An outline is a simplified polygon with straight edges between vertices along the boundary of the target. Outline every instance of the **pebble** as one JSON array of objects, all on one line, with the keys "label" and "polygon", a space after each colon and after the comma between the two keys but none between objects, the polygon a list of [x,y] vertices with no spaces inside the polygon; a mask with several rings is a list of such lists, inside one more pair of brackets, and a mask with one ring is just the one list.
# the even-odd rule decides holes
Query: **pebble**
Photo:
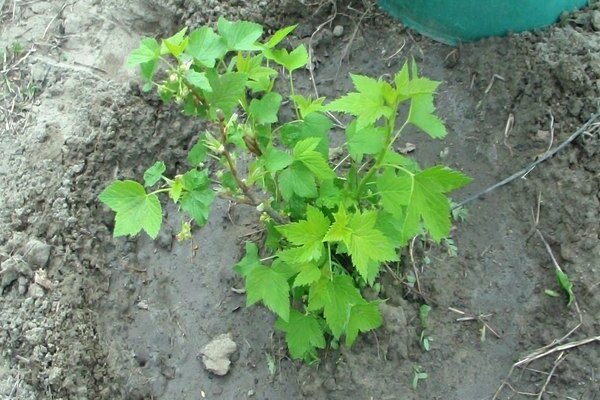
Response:
[{"label": "pebble", "polygon": [[28,242],[25,247],[25,257],[28,262],[41,268],[45,268],[47,266],[50,256],[51,246],[40,241],[36,239],[33,239]]},{"label": "pebble", "polygon": [[226,375],[229,371],[231,362],[229,358],[237,349],[237,345],[232,338],[231,333],[223,334],[216,337],[210,342],[202,348],[201,353],[205,369],[214,374],[220,376]]},{"label": "pebble", "polygon": [[592,26],[595,31],[600,31],[600,11],[596,10],[592,12],[591,18],[591,22]]},{"label": "pebble", "polygon": [[336,25],[333,30],[333,36],[336,37],[340,37],[342,36],[344,31],[344,27],[341,25]]}]

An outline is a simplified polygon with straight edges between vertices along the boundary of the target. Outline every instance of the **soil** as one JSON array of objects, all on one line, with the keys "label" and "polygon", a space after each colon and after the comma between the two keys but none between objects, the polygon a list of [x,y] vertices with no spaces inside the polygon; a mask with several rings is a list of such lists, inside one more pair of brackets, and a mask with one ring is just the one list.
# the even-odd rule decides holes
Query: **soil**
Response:
[{"label": "soil", "polygon": [[[165,160],[174,173],[183,162],[187,147],[202,127],[151,95],[141,93],[136,75],[123,67],[125,58],[142,36],[162,36],[183,26],[214,22],[219,15],[260,21],[272,29],[300,21],[295,40],[306,41],[323,22],[330,20],[311,42],[315,82],[319,94],[332,98],[349,89],[348,72],[380,76],[395,73],[408,58],[415,57],[424,75],[443,82],[436,102],[450,133],[444,141],[431,141],[413,131],[400,140],[417,145],[413,155],[426,165],[442,162],[471,176],[474,183],[455,195],[457,202],[483,190],[524,167],[582,126],[600,107],[600,9],[597,2],[544,31],[482,41],[453,48],[423,38],[363,1],[306,2],[301,0],[246,2],[236,0],[28,1],[0,1],[1,29],[0,156],[0,399],[157,399],[246,398],[269,399],[522,399],[539,395],[544,399],[600,399],[600,343],[598,339],[566,350],[561,360],[557,351],[509,374],[516,360],[571,333],[563,342],[597,338],[600,333],[600,139],[596,125],[525,176],[467,205],[469,217],[453,229],[452,242],[438,248],[415,241],[413,256],[422,297],[398,279],[414,272],[408,250],[401,265],[381,277],[385,326],[359,338],[352,348],[325,351],[317,367],[289,361],[281,335],[272,328],[273,316],[262,307],[244,308],[244,297],[231,289],[242,287],[231,266],[240,258],[243,240],[256,239],[255,211],[217,201],[207,227],[194,233],[193,240],[181,243],[172,239],[179,219],[174,209],[167,209],[167,220],[157,242],[145,237],[115,240],[111,236],[112,214],[97,202],[97,194],[114,178],[136,178],[157,159]],[[237,346],[229,373],[221,378],[205,371],[200,350],[217,336],[229,333]],[[571,280],[576,301],[568,307],[564,298],[545,295],[547,288],[560,293],[551,256],[535,228],[543,235],[557,262]],[[432,307],[429,318],[430,351],[421,348],[418,308],[426,300]],[[297,73],[297,91],[313,92],[308,71]],[[412,388],[414,371],[418,366],[429,375]],[[23,49],[12,58],[15,42]]]}]

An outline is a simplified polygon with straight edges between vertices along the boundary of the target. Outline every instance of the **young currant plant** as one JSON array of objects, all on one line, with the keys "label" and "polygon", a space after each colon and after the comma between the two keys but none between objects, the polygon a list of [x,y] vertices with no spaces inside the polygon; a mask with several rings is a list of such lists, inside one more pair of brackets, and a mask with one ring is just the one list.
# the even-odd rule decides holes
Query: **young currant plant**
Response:
[{"label": "young currant plant", "polygon": [[[450,233],[450,205],[447,193],[470,182],[465,175],[440,165],[421,170],[416,162],[395,152],[392,146],[408,125],[416,126],[434,138],[443,138],[447,131],[434,113],[433,95],[439,83],[419,76],[415,63],[406,63],[390,82],[361,75],[350,75],[356,90],[325,105],[325,98],[311,99],[295,92],[293,73],[306,65],[309,56],[303,44],[290,50],[277,47],[294,29],[295,25],[277,31],[264,42],[262,26],[247,21],[233,22],[220,18],[216,30],[205,26],[188,33],[185,29],[160,42],[146,37],[128,59],[128,66],[139,66],[145,90],[156,88],[162,100],[179,103],[185,114],[206,120],[208,129],[200,135],[186,158],[191,168],[171,178],[165,176],[166,166],[159,160],[144,173],[143,184],[130,180],[113,181],[100,195],[100,200],[115,212],[114,236],[135,235],[142,230],[154,239],[160,230],[162,216],[159,195],[167,195],[187,217],[177,238],[189,237],[192,222],[199,227],[206,223],[214,196],[257,207],[266,228],[265,251],[270,252],[269,263],[261,261],[257,244],[246,242],[244,258],[233,268],[244,278],[248,306],[261,302],[278,316],[275,326],[284,333],[291,357],[313,362],[329,337],[336,343],[343,338],[349,347],[359,334],[379,327],[382,322],[377,301],[367,301],[358,288],[375,285],[382,263],[399,261],[399,252],[414,235],[427,233],[438,243]],[[332,130],[331,111],[347,114],[352,118],[345,129],[345,147],[350,159],[333,169],[329,162],[329,135]],[[273,89],[280,74],[290,90],[287,98]],[[409,104],[406,118],[398,129],[396,123],[401,104]],[[282,106],[289,104],[295,119],[280,121]]]}]

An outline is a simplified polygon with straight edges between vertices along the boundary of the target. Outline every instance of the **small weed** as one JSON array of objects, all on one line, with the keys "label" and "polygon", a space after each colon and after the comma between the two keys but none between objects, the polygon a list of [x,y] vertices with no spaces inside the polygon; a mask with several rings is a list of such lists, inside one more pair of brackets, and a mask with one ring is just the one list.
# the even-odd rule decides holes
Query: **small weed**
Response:
[{"label": "small weed", "polygon": [[419,382],[428,378],[428,374],[427,373],[423,371],[421,366],[413,366],[413,371],[412,388],[415,390],[419,389],[418,388]]},{"label": "small weed", "polygon": [[421,347],[426,351],[430,351],[430,344],[431,338],[428,334],[428,319],[431,308],[428,304],[422,304],[419,308],[419,317],[421,328],[420,341]]}]

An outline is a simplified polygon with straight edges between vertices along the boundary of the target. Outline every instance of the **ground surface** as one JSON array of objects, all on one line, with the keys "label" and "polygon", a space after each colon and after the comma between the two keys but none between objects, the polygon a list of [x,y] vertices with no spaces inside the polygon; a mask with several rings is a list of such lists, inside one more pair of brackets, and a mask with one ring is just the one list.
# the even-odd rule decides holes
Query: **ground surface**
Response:
[{"label": "ground surface", "polygon": [[[411,261],[382,277],[385,325],[374,334],[361,337],[352,348],[326,352],[318,368],[288,361],[280,336],[271,330],[272,315],[260,307],[244,309],[244,298],[230,289],[241,285],[231,268],[241,254],[241,243],[256,231],[253,211],[217,202],[209,225],[186,244],[173,241],[171,227],[179,223],[172,211],[159,239],[113,240],[110,234],[112,215],[97,202],[97,194],[114,177],[136,177],[156,159],[170,160],[174,172],[200,126],[149,95],[141,95],[135,75],[122,67],[126,56],[142,35],[158,36],[173,32],[183,25],[214,21],[218,15],[258,20],[273,28],[300,21],[296,39],[307,41],[320,24],[330,20],[310,43],[314,53],[315,80],[319,94],[333,97],[348,89],[348,71],[378,76],[394,73],[410,57],[415,57],[426,75],[443,82],[436,104],[450,131],[446,141],[432,142],[412,133],[401,140],[417,145],[413,155],[426,164],[443,162],[474,177],[473,183],[455,196],[459,201],[522,169],[579,128],[600,107],[600,14],[596,6],[564,18],[560,25],[540,33],[484,41],[454,49],[422,38],[361,1],[322,2],[321,7],[298,0],[249,2],[233,1],[1,1],[0,180],[0,399],[149,399],[252,398],[263,399],[488,399],[529,398],[543,390],[543,399],[600,399],[600,343],[596,341],[569,349],[557,364],[558,351],[508,375],[514,361],[565,335],[582,321],[565,343],[600,336],[600,138],[594,127],[525,176],[468,205],[469,218],[452,233],[459,253],[416,245],[414,253],[422,293],[432,307],[429,319],[431,349],[428,353],[419,346],[418,296],[400,281],[413,271]],[[197,354],[216,335],[230,332],[238,346],[229,375],[221,378],[206,373]],[[542,233],[558,263],[572,280],[578,307],[544,294],[545,289],[559,291],[550,254],[534,228]],[[457,322],[461,316],[449,308],[485,318],[486,334],[482,342],[480,320]],[[313,91],[308,71],[298,74],[297,90]],[[414,391],[410,386],[416,365],[429,374]],[[340,37],[331,35],[336,24],[344,28]],[[274,374],[268,369],[268,357],[276,361]]]}]

